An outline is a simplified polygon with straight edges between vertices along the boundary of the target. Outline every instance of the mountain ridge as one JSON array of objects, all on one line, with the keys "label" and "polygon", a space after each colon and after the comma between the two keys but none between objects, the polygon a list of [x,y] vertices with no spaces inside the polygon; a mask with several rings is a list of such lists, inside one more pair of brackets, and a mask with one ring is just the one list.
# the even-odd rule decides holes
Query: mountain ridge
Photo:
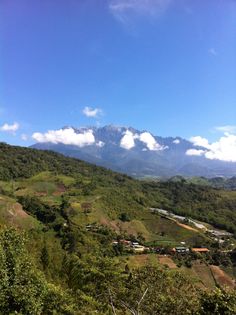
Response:
[{"label": "mountain ridge", "polygon": [[97,165],[106,167],[116,171],[122,172],[135,177],[143,177],[147,176],[160,177],[171,177],[176,175],[189,176],[196,176],[217,177],[221,176],[228,177],[236,176],[236,162],[226,162],[218,160],[210,160],[203,156],[186,155],[187,150],[204,150],[204,147],[194,145],[191,141],[185,139],[179,136],[173,137],[165,137],[157,136],[146,130],[139,130],[129,126],[106,125],[102,127],[93,126],[81,127],[64,126],[61,130],[71,130],[75,135],[86,136],[90,136],[89,142],[82,145],[76,145],[55,140],[52,141],[46,137],[42,139],[30,147],[38,149],[43,149],[52,150],[63,154],[67,156],[78,158]]}]

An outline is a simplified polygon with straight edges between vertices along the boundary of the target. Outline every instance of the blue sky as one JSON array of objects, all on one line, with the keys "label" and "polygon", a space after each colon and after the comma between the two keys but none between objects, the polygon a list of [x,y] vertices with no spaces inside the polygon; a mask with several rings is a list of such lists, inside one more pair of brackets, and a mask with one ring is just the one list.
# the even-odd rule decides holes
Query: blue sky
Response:
[{"label": "blue sky", "polygon": [[181,136],[187,138],[198,136],[207,138],[210,142],[219,140],[225,132],[236,134],[236,2],[232,0],[68,0],[1,0],[0,5],[0,140],[13,144],[28,145],[35,141],[31,138],[33,133],[59,129],[66,125],[80,126],[114,124],[130,126],[162,136]]}]

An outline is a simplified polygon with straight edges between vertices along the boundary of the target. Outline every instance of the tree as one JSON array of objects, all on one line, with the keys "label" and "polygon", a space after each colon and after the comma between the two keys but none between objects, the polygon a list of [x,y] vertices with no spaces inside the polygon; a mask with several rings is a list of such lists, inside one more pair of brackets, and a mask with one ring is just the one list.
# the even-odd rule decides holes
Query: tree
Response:
[{"label": "tree", "polygon": [[207,291],[201,294],[200,302],[201,304],[199,315],[232,315],[236,314],[236,291],[225,291],[227,290],[217,288],[217,289],[211,292],[207,292]]},{"label": "tree", "polygon": [[152,314],[159,315],[166,315],[173,314],[177,315],[190,314],[196,314],[199,308],[198,297],[198,291],[188,278],[178,271],[173,271],[162,269],[159,267],[147,266],[133,271],[127,282],[124,291],[117,293],[113,291],[114,300],[117,307],[123,307],[130,314],[138,315],[136,314],[148,315]]},{"label": "tree", "polygon": [[41,262],[44,270],[46,270],[48,268],[49,262],[49,255],[48,250],[46,245],[45,243],[41,251]]},{"label": "tree", "polygon": [[62,291],[60,288],[48,283],[40,272],[35,267],[31,261],[25,247],[26,239],[25,235],[20,233],[13,229],[5,229],[0,234],[0,314],[13,314],[36,315],[43,314],[45,315],[60,314],[74,315],[79,313],[75,310],[75,306],[71,298],[66,291]]},{"label": "tree", "polygon": [[121,213],[121,215],[119,217],[120,220],[124,222],[129,222],[130,220],[130,218],[128,214],[126,213]]},{"label": "tree", "polygon": [[63,218],[67,220],[68,218],[68,216],[66,210],[68,210],[69,206],[70,208],[70,204],[67,196],[66,198],[63,194],[61,198],[60,212]]},{"label": "tree", "polygon": [[33,267],[25,249],[25,236],[21,235],[21,237],[15,230],[12,229],[8,230],[4,230],[0,235],[0,313],[5,314],[9,314],[13,312],[16,312],[24,314],[41,314],[43,307],[43,300],[46,294],[47,290],[46,284],[42,277]]},{"label": "tree", "polygon": [[110,304],[108,292],[108,287],[111,291],[115,289],[115,287],[118,291],[122,291],[123,279],[126,279],[127,276],[120,267],[120,263],[112,258],[106,257],[93,256],[90,254],[83,257],[83,260],[72,254],[67,256],[63,263],[63,271],[67,274],[68,278],[68,282],[69,286],[75,290],[81,290],[85,294],[89,296],[94,299],[106,308],[108,304]]}]

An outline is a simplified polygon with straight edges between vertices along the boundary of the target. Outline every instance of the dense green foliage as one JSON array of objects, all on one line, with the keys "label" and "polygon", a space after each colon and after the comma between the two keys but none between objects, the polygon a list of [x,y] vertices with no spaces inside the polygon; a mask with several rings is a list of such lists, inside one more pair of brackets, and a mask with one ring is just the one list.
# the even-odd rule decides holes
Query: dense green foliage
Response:
[{"label": "dense green foliage", "polygon": [[42,273],[39,272],[31,261],[30,257],[25,247],[26,240],[24,236],[11,229],[9,230],[4,230],[0,235],[0,314],[9,314],[13,313],[26,315],[29,314],[52,314],[56,311],[60,313],[69,314],[73,314],[74,305],[70,304],[70,299],[67,299],[67,294],[54,285],[48,283]]},{"label": "dense green foliage", "polygon": [[200,300],[201,306],[200,311],[200,315],[223,315],[221,314],[227,315],[236,314],[236,297],[235,292],[228,292],[224,290],[216,289],[215,291],[208,293],[202,293]]},{"label": "dense green foliage", "polygon": [[236,176],[230,177],[232,178],[222,177],[216,177],[210,178],[202,177],[188,177],[178,176],[174,176],[169,179],[169,181],[176,182],[183,182],[195,184],[197,185],[208,186],[215,188],[221,189],[232,190],[236,190]]},{"label": "dense green foliage", "polygon": [[85,175],[89,173],[90,177],[94,172],[98,175],[107,174],[112,174],[112,172],[106,171],[103,168],[92,165],[89,164],[76,159],[64,157],[63,155],[55,153],[51,151],[42,151],[34,149],[26,148],[22,147],[10,146],[4,143],[0,143],[0,180],[9,180],[23,178],[28,178],[43,171],[50,171],[66,175],[71,175],[80,174]]},{"label": "dense green foliage", "polygon": [[[126,283],[124,292],[119,292],[117,295],[117,303],[123,302],[123,305],[130,310],[136,310],[136,313],[145,315],[154,314],[160,314],[164,315],[173,314],[194,314],[199,308],[198,290],[184,275],[179,272],[175,272],[155,267],[148,266],[134,271]],[[146,293],[142,301],[141,299],[146,290]]]},{"label": "dense green foliage", "polygon": [[35,265],[31,262],[31,258],[25,247],[26,240],[24,235],[12,229],[2,231],[0,235],[0,314],[69,314],[91,314],[95,312],[99,314],[141,314],[145,315],[154,314],[166,315],[171,314],[181,315],[186,314],[217,314],[221,315],[228,314],[235,314],[236,306],[236,293],[218,289],[213,292],[203,292],[196,287],[191,280],[178,271],[172,271],[158,267],[149,266],[137,269],[131,272],[123,270],[112,258],[87,255],[82,259],[75,255],[66,255],[62,265],[63,274],[60,286],[48,283],[44,275],[36,269]]}]

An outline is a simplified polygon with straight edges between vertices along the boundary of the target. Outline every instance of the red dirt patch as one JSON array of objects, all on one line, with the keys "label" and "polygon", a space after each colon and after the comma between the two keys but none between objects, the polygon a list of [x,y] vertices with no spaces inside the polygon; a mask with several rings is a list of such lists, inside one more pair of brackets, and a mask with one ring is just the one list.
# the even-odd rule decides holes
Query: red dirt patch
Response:
[{"label": "red dirt patch", "polygon": [[24,218],[28,217],[28,214],[23,210],[21,205],[18,203],[14,203],[16,204],[9,205],[7,206],[8,210],[7,211],[7,215],[11,218]]},{"label": "red dirt patch", "polygon": [[118,223],[116,222],[118,221],[113,220],[115,221],[110,221],[106,218],[105,217],[101,217],[99,221],[100,224],[103,225],[107,226],[111,228],[116,232],[118,233],[120,232],[120,228]]},{"label": "red dirt patch", "polygon": [[159,262],[163,265],[167,265],[170,269],[174,269],[178,267],[176,265],[170,256],[168,256],[158,255],[157,258]]},{"label": "red dirt patch", "polygon": [[57,190],[52,194],[55,196],[59,196],[66,192],[66,189],[64,185],[62,184],[61,184],[57,186]]},{"label": "red dirt patch", "polygon": [[219,285],[226,286],[233,289],[234,287],[235,289],[235,281],[221,269],[220,268],[220,267],[212,265],[213,266],[210,266],[212,272],[216,281]]},{"label": "red dirt patch", "polygon": [[39,197],[42,197],[47,196],[47,192],[35,192],[35,195]]},{"label": "red dirt patch", "polygon": [[176,221],[176,222],[178,225],[179,226],[184,228],[188,230],[189,230],[196,232],[200,232],[198,230],[188,225],[181,223],[180,223]]}]

